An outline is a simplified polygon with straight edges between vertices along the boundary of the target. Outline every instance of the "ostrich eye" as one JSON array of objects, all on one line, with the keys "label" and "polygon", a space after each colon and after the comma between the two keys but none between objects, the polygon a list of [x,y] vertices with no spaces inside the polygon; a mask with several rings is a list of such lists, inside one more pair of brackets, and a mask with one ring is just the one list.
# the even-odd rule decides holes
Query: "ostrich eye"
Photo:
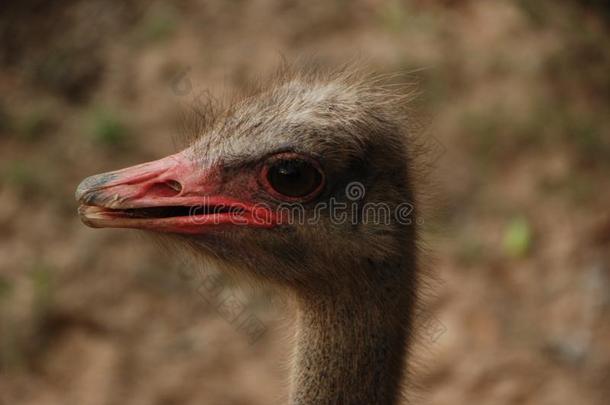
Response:
[{"label": "ostrich eye", "polygon": [[313,196],[314,192],[321,190],[323,180],[323,176],[319,168],[314,163],[302,158],[279,158],[269,163],[265,174],[266,180],[271,189],[282,197],[287,197],[291,199],[309,197]]}]

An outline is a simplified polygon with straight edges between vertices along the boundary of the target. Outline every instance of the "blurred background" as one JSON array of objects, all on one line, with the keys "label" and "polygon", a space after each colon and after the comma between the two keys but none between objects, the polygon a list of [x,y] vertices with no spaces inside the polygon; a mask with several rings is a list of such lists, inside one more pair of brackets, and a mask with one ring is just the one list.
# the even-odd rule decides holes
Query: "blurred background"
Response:
[{"label": "blurred background", "polygon": [[[73,192],[83,177],[158,158],[179,149],[182,113],[206,92],[217,95],[242,88],[253,78],[273,72],[282,61],[313,54],[331,67],[360,56],[378,73],[398,73],[392,81],[418,82],[421,95],[416,102],[426,124],[423,134],[435,146],[430,158],[435,198],[425,222],[427,245],[433,254],[429,265],[437,275],[428,298],[424,338],[417,344],[413,383],[419,387],[413,402],[432,404],[604,404],[610,394],[610,9],[604,1],[313,0],[309,1],[77,1],[53,2],[25,0],[0,4],[0,404],[275,404],[286,398],[286,360],[291,346],[285,337],[286,314],[264,292],[249,295],[222,277],[214,280],[214,290],[200,291],[202,274],[168,255],[134,231],[89,229],[78,221]],[[254,335],[222,312],[222,299],[236,296],[244,311],[263,325]]]}]

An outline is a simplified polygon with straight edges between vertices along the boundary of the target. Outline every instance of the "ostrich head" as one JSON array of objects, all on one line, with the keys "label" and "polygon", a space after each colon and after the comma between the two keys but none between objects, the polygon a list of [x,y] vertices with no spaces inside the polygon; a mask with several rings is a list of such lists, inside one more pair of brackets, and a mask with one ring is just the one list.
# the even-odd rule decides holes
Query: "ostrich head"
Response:
[{"label": "ostrich head", "polygon": [[389,274],[365,272],[363,262],[401,263],[414,251],[414,233],[409,168],[410,163],[403,113],[404,97],[353,74],[342,73],[331,75],[309,74],[286,75],[233,104],[201,125],[196,139],[187,149],[159,160],[87,178],[79,185],[76,196],[82,221],[92,227],[136,228],[160,233],[189,245],[206,258],[225,268],[264,281],[305,292],[333,294],[349,286],[370,285]]}]

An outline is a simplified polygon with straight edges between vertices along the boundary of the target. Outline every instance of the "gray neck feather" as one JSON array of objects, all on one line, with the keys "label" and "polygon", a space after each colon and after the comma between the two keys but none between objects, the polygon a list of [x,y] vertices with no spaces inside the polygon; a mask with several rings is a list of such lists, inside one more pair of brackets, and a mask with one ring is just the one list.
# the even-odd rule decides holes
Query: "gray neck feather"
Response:
[{"label": "gray neck feather", "polygon": [[414,268],[380,269],[373,265],[366,271],[377,272],[386,272],[389,276],[376,281],[381,284],[373,287],[367,282],[368,288],[343,294],[336,294],[301,297],[297,299],[298,311],[296,349],[292,379],[291,405],[331,404],[351,404],[390,405],[399,402],[401,381],[404,373],[408,342],[411,331],[411,324],[414,290]]}]

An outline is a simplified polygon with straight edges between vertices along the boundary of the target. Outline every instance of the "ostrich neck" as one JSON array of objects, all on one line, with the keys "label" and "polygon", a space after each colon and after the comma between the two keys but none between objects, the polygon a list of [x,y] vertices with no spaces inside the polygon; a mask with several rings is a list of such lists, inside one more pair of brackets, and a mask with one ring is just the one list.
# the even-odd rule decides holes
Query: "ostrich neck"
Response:
[{"label": "ostrich neck", "polygon": [[[343,294],[318,295],[297,299],[298,312],[296,346],[292,382],[291,403],[295,405],[330,404],[353,404],[390,405],[398,402],[410,331],[414,284],[413,272],[400,271],[398,276],[394,273],[380,285]],[[374,272],[379,269],[367,269]]]}]

